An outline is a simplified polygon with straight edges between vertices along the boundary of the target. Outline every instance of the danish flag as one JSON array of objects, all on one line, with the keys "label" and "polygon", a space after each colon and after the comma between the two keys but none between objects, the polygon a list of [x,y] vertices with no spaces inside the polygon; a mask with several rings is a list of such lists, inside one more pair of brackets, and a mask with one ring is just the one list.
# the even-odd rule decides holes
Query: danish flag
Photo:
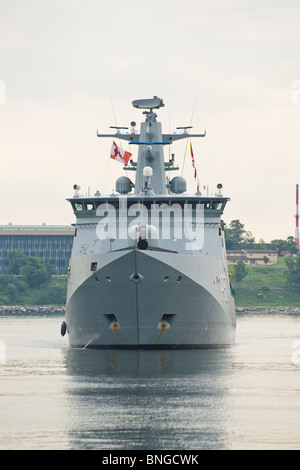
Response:
[{"label": "danish flag", "polygon": [[128,165],[129,160],[132,155],[130,152],[126,151],[119,147],[117,145],[114,141],[111,149],[111,153],[110,158],[111,158],[125,164],[125,166],[129,166]]}]

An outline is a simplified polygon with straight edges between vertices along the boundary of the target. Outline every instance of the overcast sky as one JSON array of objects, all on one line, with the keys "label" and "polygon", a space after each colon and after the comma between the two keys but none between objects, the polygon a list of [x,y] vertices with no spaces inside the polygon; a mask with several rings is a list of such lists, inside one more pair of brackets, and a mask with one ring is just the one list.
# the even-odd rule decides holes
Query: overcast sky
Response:
[{"label": "overcast sky", "polygon": [[[207,131],[206,138],[191,140],[201,185],[208,185],[212,192],[221,181],[226,196],[231,198],[223,217],[227,224],[238,218],[257,239],[268,240],[295,235],[295,185],[300,182],[299,162],[300,148],[300,5],[298,0],[155,0],[150,2],[135,0],[0,0],[0,147],[1,168],[0,179],[0,224],[68,224],[76,221],[66,198],[73,196],[73,183],[81,184],[83,194],[99,190],[103,194],[112,192],[116,178],[123,174],[122,165],[109,158],[112,139],[98,139],[95,132],[109,132],[109,125],[128,126],[133,119],[138,123],[145,118],[131,104],[133,99],[162,97],[166,106],[157,113],[165,132],[173,131],[176,127],[192,123],[194,133]],[[190,155],[187,153],[183,172],[190,191],[195,191]],[[183,162],[186,144],[173,143],[171,150],[180,166]],[[136,159],[137,148],[132,151]]]}]

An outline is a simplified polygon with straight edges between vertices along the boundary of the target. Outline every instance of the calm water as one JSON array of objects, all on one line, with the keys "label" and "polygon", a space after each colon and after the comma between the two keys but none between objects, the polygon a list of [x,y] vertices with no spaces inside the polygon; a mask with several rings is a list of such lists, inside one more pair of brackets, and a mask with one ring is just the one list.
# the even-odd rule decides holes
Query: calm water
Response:
[{"label": "calm water", "polygon": [[300,449],[300,363],[300,354],[292,347],[294,342],[300,339],[300,316],[238,316],[237,340],[234,348],[223,350],[177,351],[116,351],[70,350],[66,338],[60,336],[61,316],[0,317],[0,339],[6,344],[6,362],[0,365],[0,449],[94,449],[117,450],[190,450],[213,449]]}]

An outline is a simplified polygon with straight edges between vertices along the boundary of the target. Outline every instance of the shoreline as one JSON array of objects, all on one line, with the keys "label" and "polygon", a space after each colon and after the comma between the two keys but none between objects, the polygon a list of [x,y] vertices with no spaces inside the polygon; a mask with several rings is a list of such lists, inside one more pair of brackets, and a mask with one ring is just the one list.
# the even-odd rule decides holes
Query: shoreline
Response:
[{"label": "shoreline", "polygon": [[[11,315],[16,314],[54,314],[58,314],[65,315],[65,306],[35,306],[13,305],[0,305],[0,314],[7,314]],[[265,307],[260,306],[256,307],[236,307],[236,314],[249,314],[253,313],[272,314],[300,314],[300,307]]]},{"label": "shoreline", "polygon": [[65,306],[34,306],[14,305],[10,305],[6,306],[4,305],[0,305],[0,315],[3,314],[50,314],[65,314]]},{"label": "shoreline", "polygon": [[261,307],[236,307],[236,313],[238,314],[247,313],[254,313],[273,314],[300,314],[300,308],[298,307],[263,307],[259,306]]}]

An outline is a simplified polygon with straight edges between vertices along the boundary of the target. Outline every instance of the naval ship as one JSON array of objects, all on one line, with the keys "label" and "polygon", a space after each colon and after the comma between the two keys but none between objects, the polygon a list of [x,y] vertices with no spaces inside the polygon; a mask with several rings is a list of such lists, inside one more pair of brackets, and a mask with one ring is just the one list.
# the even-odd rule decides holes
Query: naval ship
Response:
[{"label": "naval ship", "polygon": [[[174,153],[165,160],[163,151],[175,141],[205,136],[205,132],[201,134],[192,134],[189,126],[176,128],[176,132],[168,134],[163,133],[155,111],[164,106],[163,100],[155,96],[150,99],[134,100],[133,106],[143,111],[145,118],[137,132],[135,121],[128,128],[114,127],[111,134],[97,134],[99,138],[109,138],[113,141],[111,157],[124,163],[125,175],[117,179],[113,194],[103,196],[97,191],[93,197],[81,196],[79,185],[74,185],[75,195],[69,199],[76,217],[75,233],[68,273],[68,284],[65,320],[62,326],[62,334],[68,334],[70,347],[77,348],[122,349],[159,349],[212,348],[229,347],[235,341],[236,319],[234,301],[227,265],[224,232],[224,222],[220,219],[229,198],[222,195],[222,184],[218,184],[213,195],[201,194],[199,189],[193,194],[186,194],[186,180],[181,176],[170,177],[173,171],[180,170],[175,164]],[[135,163],[131,153],[123,150],[115,141],[125,140],[129,146],[138,146],[138,157]]]}]

